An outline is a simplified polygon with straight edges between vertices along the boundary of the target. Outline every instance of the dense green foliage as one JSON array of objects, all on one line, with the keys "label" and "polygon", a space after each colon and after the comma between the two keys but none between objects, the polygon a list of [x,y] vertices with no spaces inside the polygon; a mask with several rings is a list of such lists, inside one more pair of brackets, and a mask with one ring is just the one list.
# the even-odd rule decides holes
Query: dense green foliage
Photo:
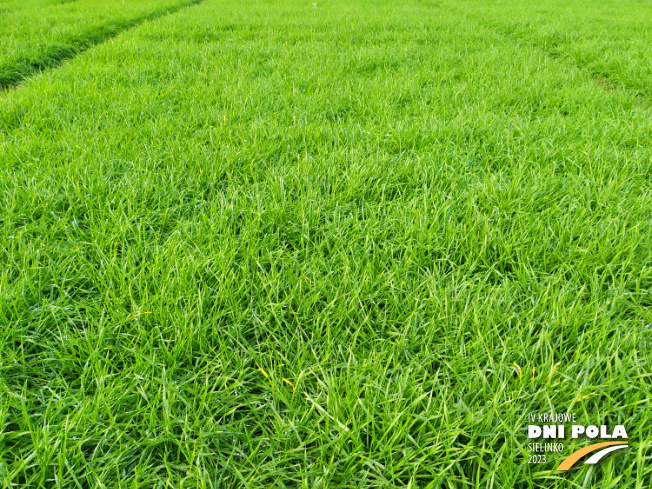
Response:
[{"label": "dense green foliage", "polygon": [[38,70],[56,66],[66,59],[70,58],[91,46],[103,41],[140,22],[197,2],[194,0],[6,0],[0,0],[0,89],[11,87]]},{"label": "dense green foliage", "polygon": [[518,42],[534,44],[556,58],[571,61],[593,76],[596,82],[607,87],[623,87],[648,97],[652,96],[652,64],[650,58],[652,43],[652,2],[645,0],[623,2],[619,0],[604,0],[587,2],[582,0],[548,0],[544,2],[528,2],[520,0],[500,0],[479,2],[472,0],[464,0],[456,5],[507,35]]},{"label": "dense green foliage", "polygon": [[[650,487],[651,396],[652,108],[638,84],[640,60],[623,58],[605,87],[585,65],[572,33],[591,32],[589,13],[572,24],[519,2],[519,41],[506,14],[492,16],[489,2],[371,1],[261,1],[210,0],[133,28],[0,96],[0,486],[5,487],[410,487],[415,488]],[[528,412],[574,412],[582,423],[625,424],[632,448],[601,463],[560,474],[552,455],[544,465],[527,464]],[[617,44],[640,3],[626,2],[600,36]],[[568,35],[568,57],[556,57],[541,38],[545,25]],[[607,72],[617,47],[599,61]]]}]

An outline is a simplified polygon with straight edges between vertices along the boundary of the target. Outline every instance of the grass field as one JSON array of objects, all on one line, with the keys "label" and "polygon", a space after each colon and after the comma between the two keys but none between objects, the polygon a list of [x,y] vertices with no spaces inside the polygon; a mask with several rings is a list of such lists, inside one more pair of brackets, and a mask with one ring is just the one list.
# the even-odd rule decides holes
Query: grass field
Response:
[{"label": "grass field", "polygon": [[602,0],[588,2],[576,0],[547,0],[536,5],[518,0],[501,0],[476,2],[469,0],[458,4],[466,11],[484,20],[490,25],[519,43],[530,43],[542,49],[555,58],[572,62],[593,77],[596,82],[608,88],[624,88],[650,98],[652,94],[652,65],[649,61],[650,46],[652,46],[652,2],[644,0],[627,2]]},{"label": "grass field", "polygon": [[[0,487],[649,488],[652,481],[652,108],[648,56],[651,47],[649,2],[594,0],[589,8],[576,1],[206,0],[204,3],[129,1],[129,21],[121,20],[112,35],[32,67],[0,93]],[[528,412],[575,413],[582,424],[625,424],[631,447],[596,465],[561,473],[554,470],[562,456],[528,464]],[[0,19],[28,15],[35,17],[34,37],[28,25],[10,36],[15,50],[0,52],[3,74],[21,61],[46,55],[54,37],[65,42],[112,20],[94,13],[104,8],[125,19],[113,0],[79,0],[77,3],[0,1]],[[153,18],[151,12],[184,5],[175,12]],[[567,441],[577,450],[586,440]]]},{"label": "grass field", "polygon": [[0,0],[0,47],[0,90],[15,85],[41,69],[54,67],[66,60],[138,23],[199,1],[196,0],[107,0]]}]

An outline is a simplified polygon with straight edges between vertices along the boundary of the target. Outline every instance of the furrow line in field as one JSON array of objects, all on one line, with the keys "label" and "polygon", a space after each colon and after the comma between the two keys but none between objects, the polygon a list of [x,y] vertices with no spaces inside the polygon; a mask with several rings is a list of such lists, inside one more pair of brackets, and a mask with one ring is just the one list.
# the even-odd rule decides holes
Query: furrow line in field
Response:
[{"label": "furrow line in field", "polygon": [[144,22],[153,20],[167,14],[173,14],[185,8],[202,3],[205,0],[186,0],[177,5],[165,7],[141,16],[132,19],[110,22],[99,28],[87,31],[75,39],[52,47],[36,56],[22,58],[0,66],[0,93],[17,87],[27,79],[44,70],[56,68],[66,61],[80,55],[92,47],[105,42],[128,30],[133,29]]},{"label": "furrow line in field", "polygon": [[643,89],[639,86],[632,85],[621,79],[616,78],[613,73],[605,70],[597,69],[581,63],[573,57],[549,48],[531,38],[524,38],[522,34],[511,31],[506,26],[490,21],[485,17],[458,10],[471,20],[479,23],[501,36],[512,40],[520,46],[529,46],[537,49],[552,61],[577,69],[586,74],[597,84],[606,90],[622,90],[631,94],[642,100],[649,102],[652,95],[652,90],[648,89]]}]

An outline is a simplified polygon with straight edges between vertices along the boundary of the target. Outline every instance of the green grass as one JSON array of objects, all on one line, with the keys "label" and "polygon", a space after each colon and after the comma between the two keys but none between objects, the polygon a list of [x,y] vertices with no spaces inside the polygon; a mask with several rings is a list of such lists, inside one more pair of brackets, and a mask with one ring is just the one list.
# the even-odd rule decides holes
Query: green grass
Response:
[{"label": "green grass", "polygon": [[597,82],[608,87],[616,86],[632,90],[648,98],[652,96],[652,65],[649,61],[649,54],[652,47],[652,3],[648,1],[628,1],[604,0],[589,2],[578,0],[549,0],[535,4],[519,0],[475,1],[463,2],[464,9],[484,18],[492,25],[521,43],[530,43],[539,46],[556,58],[572,62],[594,76]]},{"label": "green grass", "polygon": [[10,0],[0,0],[0,70],[0,90],[14,86],[40,70],[57,66],[62,62],[140,22],[197,2],[198,0],[116,0],[29,0],[22,1]]},{"label": "green grass", "polygon": [[[132,29],[0,96],[0,483],[4,487],[210,487],[647,488],[651,480],[651,367],[652,197],[650,190],[652,114],[648,98],[626,86],[603,87],[583,66],[559,62],[536,42],[518,43],[499,29],[483,6],[421,1],[320,1],[209,1]],[[536,466],[526,462],[528,412],[574,412],[582,423],[625,424],[632,448],[594,467],[584,466],[565,475],[553,471],[561,457]]]}]

